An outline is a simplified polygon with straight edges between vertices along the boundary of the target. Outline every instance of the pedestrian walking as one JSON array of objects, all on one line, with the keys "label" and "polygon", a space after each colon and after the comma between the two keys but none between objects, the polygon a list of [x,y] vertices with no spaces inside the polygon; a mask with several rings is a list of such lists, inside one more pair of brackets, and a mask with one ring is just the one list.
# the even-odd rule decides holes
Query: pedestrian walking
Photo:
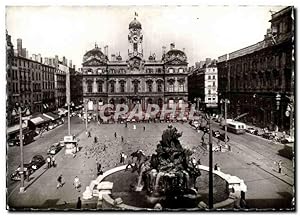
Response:
[{"label": "pedestrian walking", "polygon": [[104,144],[103,149],[103,151],[106,151],[107,146]]},{"label": "pedestrian walking", "polygon": [[122,160],[124,160],[123,153],[122,151],[120,154],[120,162],[121,164],[125,161]]},{"label": "pedestrian walking", "polygon": [[57,178],[57,189],[63,186],[63,178],[62,174],[58,176],[60,177]]},{"label": "pedestrian walking", "polygon": [[114,135],[116,139],[117,137],[117,133],[115,131]]},{"label": "pedestrian walking", "polygon": [[146,128],[145,129],[145,125],[143,128],[144,132]]},{"label": "pedestrian walking", "polygon": [[125,128],[127,128],[128,124],[127,126],[127,122],[125,122]]},{"label": "pedestrian walking", "polygon": [[46,160],[47,161],[47,165],[48,169],[51,168],[51,159],[49,155]]},{"label": "pedestrian walking", "polygon": [[95,135],[94,140],[95,145],[98,141],[97,137]]},{"label": "pedestrian walking", "polygon": [[214,167],[215,172],[216,171],[220,171],[220,168],[218,164],[216,163]]},{"label": "pedestrian walking", "polygon": [[125,137],[121,136],[121,141],[124,142],[124,138]]},{"label": "pedestrian walking", "polygon": [[52,167],[56,167],[55,159],[52,155],[51,160],[51,165]]},{"label": "pedestrian walking", "polygon": [[102,167],[100,163],[98,163],[97,166],[97,175],[102,175],[103,174]]},{"label": "pedestrian walking", "polygon": [[281,159],[278,163],[278,172],[281,173],[282,173],[282,163]]},{"label": "pedestrian walking", "polygon": [[91,137],[91,133],[92,132],[88,131],[88,138]]},{"label": "pedestrian walking", "polygon": [[79,196],[78,199],[76,206],[77,209],[81,209],[82,203],[81,199],[80,198]]},{"label": "pedestrian walking", "polygon": [[81,184],[79,178],[76,176],[74,179],[74,180],[73,184],[76,190],[78,191],[79,187],[80,189]]}]

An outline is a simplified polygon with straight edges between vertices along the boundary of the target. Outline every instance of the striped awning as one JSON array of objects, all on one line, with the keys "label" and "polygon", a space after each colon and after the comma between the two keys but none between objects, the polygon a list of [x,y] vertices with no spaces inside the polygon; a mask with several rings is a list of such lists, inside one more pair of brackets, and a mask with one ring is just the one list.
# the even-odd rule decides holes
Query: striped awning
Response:
[{"label": "striped awning", "polygon": [[37,125],[51,121],[51,118],[49,118],[45,116],[44,115],[39,113],[40,114],[33,115],[32,118],[29,119],[29,122],[30,120],[33,124],[37,126]]},{"label": "striped awning", "polygon": [[43,113],[44,116],[52,120],[52,121],[56,120],[60,118],[59,115],[54,114],[54,113],[49,112],[47,113]]},{"label": "striped awning", "polygon": [[[17,125],[12,126],[7,128],[7,134],[11,134],[16,132],[20,130],[20,125],[17,124]],[[27,126],[28,125],[24,122],[22,125],[22,129],[25,129]]]}]

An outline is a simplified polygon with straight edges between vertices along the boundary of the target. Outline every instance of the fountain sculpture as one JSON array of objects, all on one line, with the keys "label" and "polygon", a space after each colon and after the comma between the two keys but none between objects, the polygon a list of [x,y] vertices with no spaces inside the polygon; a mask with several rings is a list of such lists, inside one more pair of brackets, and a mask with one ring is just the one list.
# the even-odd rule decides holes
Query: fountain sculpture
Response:
[{"label": "fountain sculpture", "polygon": [[144,155],[142,151],[139,151],[131,155],[137,157],[136,164],[138,175],[137,183],[134,187],[135,191],[146,191],[148,199],[151,203],[165,203],[168,207],[168,203],[176,203],[180,204],[186,201],[190,203],[193,199],[196,203],[200,198],[195,187],[196,178],[201,175],[200,170],[193,161],[191,157],[193,151],[183,148],[179,140],[182,135],[183,134],[178,132],[176,128],[169,125],[167,129],[163,132],[162,139],[157,146],[156,151],[151,157]]}]

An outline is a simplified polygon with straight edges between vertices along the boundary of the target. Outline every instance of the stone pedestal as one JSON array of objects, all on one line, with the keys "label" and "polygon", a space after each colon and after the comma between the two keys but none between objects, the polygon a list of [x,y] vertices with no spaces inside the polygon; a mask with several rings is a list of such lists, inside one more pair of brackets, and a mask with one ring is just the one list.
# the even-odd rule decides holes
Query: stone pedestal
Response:
[{"label": "stone pedestal", "polygon": [[101,181],[99,185],[98,183],[97,190],[99,191],[98,194],[99,200],[102,200],[103,198],[103,194],[111,194],[111,191],[113,187],[113,183],[112,182],[104,181],[102,183]]},{"label": "stone pedestal", "polygon": [[88,200],[86,199],[90,199],[94,196],[93,195],[91,188],[88,186],[86,186],[86,189],[83,193],[83,199]]}]

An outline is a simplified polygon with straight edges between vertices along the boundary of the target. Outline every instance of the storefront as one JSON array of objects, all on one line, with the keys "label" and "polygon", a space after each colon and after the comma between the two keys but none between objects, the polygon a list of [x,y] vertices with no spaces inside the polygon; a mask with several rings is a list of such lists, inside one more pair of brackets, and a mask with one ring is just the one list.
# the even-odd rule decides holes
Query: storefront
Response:
[{"label": "storefront", "polygon": [[36,114],[31,117],[28,122],[28,125],[30,129],[35,130],[36,133],[39,134],[40,134],[46,130],[48,130],[49,124],[51,121],[51,119],[47,117],[42,114],[38,113],[40,114]]}]

